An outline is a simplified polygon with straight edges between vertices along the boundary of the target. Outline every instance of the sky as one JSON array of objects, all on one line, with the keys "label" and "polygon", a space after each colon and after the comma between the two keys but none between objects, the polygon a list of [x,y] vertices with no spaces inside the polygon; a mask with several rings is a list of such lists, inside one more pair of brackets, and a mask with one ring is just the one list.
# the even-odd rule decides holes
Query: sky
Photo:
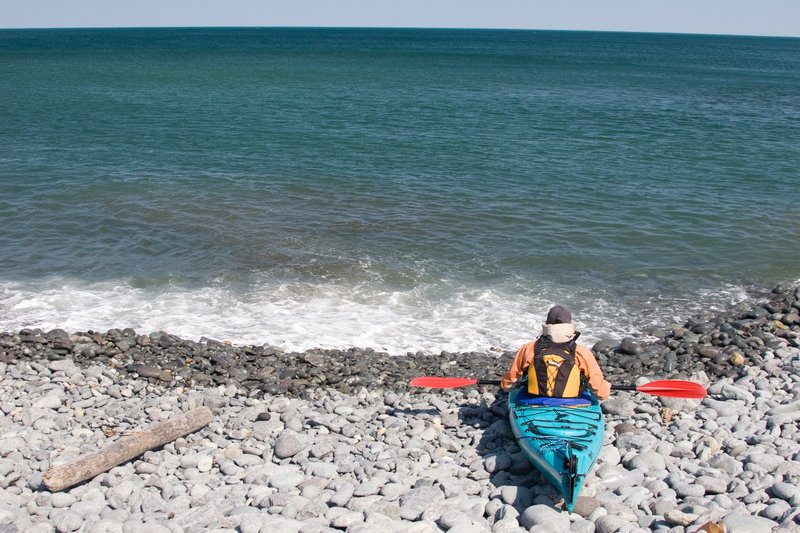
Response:
[{"label": "sky", "polygon": [[35,0],[0,0],[0,28],[110,27],[197,26],[300,26],[323,27],[413,27],[537,29],[620,31],[785,36],[800,36],[800,0],[279,0]]}]

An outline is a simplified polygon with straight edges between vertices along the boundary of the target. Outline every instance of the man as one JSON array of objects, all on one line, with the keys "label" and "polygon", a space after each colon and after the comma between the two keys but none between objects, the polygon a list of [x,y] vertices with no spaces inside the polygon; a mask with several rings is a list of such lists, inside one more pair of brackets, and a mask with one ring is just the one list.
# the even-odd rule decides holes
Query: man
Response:
[{"label": "man", "polygon": [[510,369],[501,380],[501,388],[507,391],[519,378],[527,373],[527,388],[530,395],[571,398],[580,396],[582,376],[600,400],[607,399],[611,386],[604,378],[601,370],[591,350],[575,342],[579,335],[574,326],[569,310],[561,306],[554,306],[548,313],[542,334],[538,339],[522,346],[517,352]]}]

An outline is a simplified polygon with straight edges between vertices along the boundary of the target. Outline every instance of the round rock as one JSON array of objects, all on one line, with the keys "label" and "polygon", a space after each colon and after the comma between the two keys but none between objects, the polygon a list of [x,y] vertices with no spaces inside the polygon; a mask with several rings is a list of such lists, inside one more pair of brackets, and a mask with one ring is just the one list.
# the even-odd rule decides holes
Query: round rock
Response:
[{"label": "round rock", "polygon": [[276,440],[274,446],[274,455],[281,459],[292,457],[300,452],[305,448],[305,444],[298,434],[290,430],[283,430]]}]

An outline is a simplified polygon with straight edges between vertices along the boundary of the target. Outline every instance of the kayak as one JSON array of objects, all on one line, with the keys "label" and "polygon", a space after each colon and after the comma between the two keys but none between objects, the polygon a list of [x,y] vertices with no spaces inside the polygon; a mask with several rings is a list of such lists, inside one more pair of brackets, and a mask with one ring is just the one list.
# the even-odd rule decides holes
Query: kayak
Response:
[{"label": "kayak", "polygon": [[528,459],[563,496],[567,510],[572,511],[585,478],[593,466],[602,447],[604,439],[604,421],[598,398],[590,389],[579,397],[566,399],[529,396],[525,382],[520,386],[509,393],[509,415],[511,427],[519,446]]}]

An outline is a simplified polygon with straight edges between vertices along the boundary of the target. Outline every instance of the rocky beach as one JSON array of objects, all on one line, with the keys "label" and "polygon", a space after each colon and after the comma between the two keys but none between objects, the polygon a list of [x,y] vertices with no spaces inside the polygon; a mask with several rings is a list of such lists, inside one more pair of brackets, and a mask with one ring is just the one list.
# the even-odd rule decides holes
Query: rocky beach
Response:
[{"label": "rocky beach", "polygon": [[[599,341],[593,348],[609,382],[623,384],[670,378],[694,380],[708,387],[709,397],[699,402],[617,391],[602,404],[606,417],[606,443],[572,514],[562,510],[558,495],[529,464],[516,445],[507,420],[506,395],[492,386],[435,391],[407,387],[408,379],[422,375],[497,378],[505,372],[514,353],[385,354],[368,349],[316,350],[293,354],[270,346],[237,346],[216,339],[184,340],[165,332],[146,334],[129,329],[79,332],[28,330],[0,334],[0,532],[323,532],[596,532],[600,533],[654,531],[663,533],[800,531],[800,286],[782,285],[722,314],[692,318],[679,325],[668,324],[619,341]],[[70,488],[50,492],[42,482],[49,468],[71,462],[155,423],[170,420],[201,405],[212,409],[214,419],[205,427],[148,452]]]}]

